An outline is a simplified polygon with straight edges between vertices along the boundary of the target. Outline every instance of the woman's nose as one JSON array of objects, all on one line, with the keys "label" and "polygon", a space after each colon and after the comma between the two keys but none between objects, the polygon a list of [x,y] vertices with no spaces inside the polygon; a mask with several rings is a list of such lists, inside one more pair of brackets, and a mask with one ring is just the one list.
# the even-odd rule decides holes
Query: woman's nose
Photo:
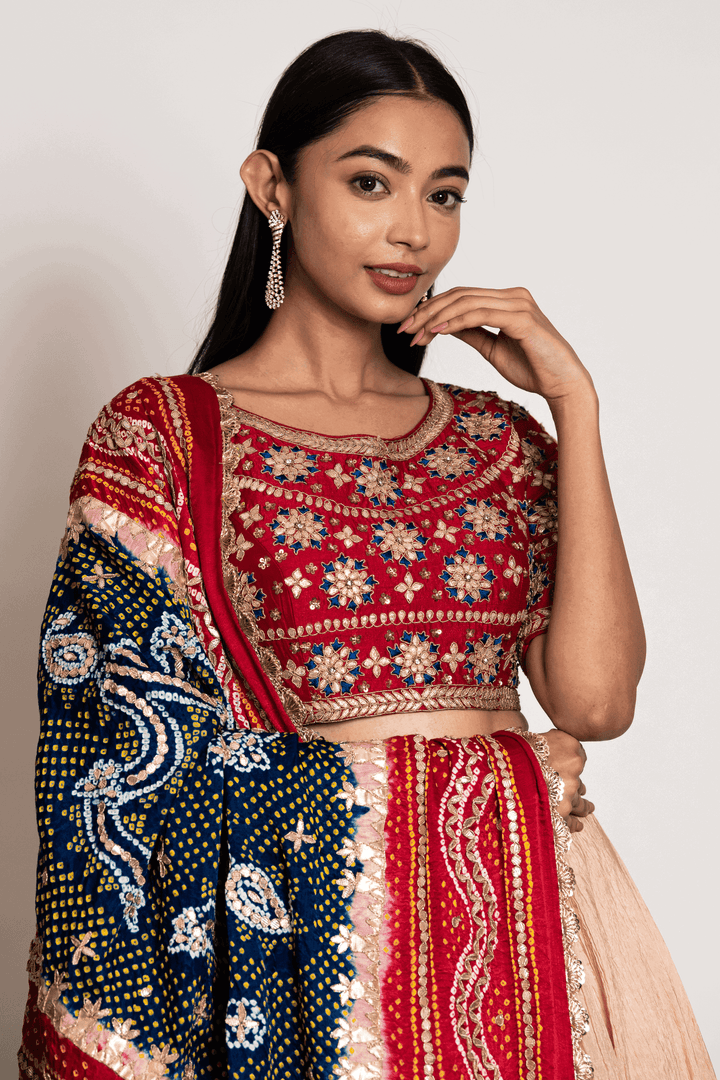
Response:
[{"label": "woman's nose", "polygon": [[429,244],[429,231],[427,219],[427,209],[424,203],[415,198],[408,197],[400,200],[396,203],[395,212],[389,229],[388,240],[394,244],[404,244],[414,250],[421,250]]}]

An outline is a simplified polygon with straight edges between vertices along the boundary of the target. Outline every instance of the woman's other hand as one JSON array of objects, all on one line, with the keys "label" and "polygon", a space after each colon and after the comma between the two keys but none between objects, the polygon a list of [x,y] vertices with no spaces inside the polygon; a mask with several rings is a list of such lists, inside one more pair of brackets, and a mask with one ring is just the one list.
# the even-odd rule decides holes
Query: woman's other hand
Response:
[{"label": "woman's other hand", "polygon": [[563,731],[553,729],[541,734],[548,744],[549,754],[546,764],[558,773],[564,784],[563,800],[555,807],[567,824],[571,832],[580,832],[583,827],[583,818],[594,812],[595,805],[585,798],[586,788],[581,778],[587,758],[584,748],[578,740]]},{"label": "woman's other hand", "polygon": [[[591,377],[572,348],[541,311],[529,291],[525,288],[491,289],[457,287],[439,294],[420,304],[414,313],[399,326],[398,331],[414,334],[411,344],[429,345],[437,334],[457,336],[475,349],[506,379],[519,388],[539,394],[550,401],[589,391],[594,393]],[[488,330],[487,326],[500,328],[498,334]]]}]

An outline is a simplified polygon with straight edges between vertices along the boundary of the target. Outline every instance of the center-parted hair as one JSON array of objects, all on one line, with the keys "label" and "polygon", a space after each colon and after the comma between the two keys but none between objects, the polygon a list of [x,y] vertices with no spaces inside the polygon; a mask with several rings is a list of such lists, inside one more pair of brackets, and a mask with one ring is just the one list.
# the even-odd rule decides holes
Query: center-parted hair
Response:
[{"label": "center-parted hair", "polygon": [[[376,30],[356,30],[332,34],[310,45],[283,72],[267,105],[258,134],[257,147],[276,154],[289,185],[295,181],[300,151],[326,136],[372,99],[392,93],[445,103],[456,112],[466,132],[472,156],[474,141],[472,120],[464,94],[453,75],[425,45]],[[266,219],[246,191],[235,236],[221,285],[213,320],[189,370],[199,374],[249,349],[266,329],[272,312],[265,305],[265,288],[273,240]],[[387,358],[403,370],[418,374],[426,348],[410,345],[407,336],[396,335],[397,324],[382,326],[382,343]],[[284,233],[280,255],[285,268],[290,224]]]}]

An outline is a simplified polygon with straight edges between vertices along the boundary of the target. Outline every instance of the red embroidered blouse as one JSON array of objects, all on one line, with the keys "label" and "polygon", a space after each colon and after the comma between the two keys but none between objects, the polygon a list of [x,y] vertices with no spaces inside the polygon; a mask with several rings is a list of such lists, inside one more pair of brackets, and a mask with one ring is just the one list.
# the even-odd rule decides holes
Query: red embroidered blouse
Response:
[{"label": "red embroidered blouse", "polygon": [[548,629],[557,540],[556,443],[525,410],[496,396],[423,380],[430,399],[425,418],[405,437],[385,440],[372,436],[332,437],[283,426],[236,407],[212,374],[203,376],[218,392],[223,433],[223,523],[221,543],[225,585],[243,628],[253,642],[267,674],[305,725],[366,716],[435,709],[519,709],[517,667],[531,639]]}]

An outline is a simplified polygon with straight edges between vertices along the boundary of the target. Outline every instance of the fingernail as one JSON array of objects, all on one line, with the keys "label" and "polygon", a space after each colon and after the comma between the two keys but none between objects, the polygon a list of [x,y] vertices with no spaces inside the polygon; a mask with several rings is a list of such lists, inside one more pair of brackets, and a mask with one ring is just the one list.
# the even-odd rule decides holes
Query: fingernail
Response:
[{"label": "fingernail", "polygon": [[410,326],[414,319],[414,314],[403,321],[398,328],[397,332],[398,334],[404,331]]},{"label": "fingernail", "polygon": [[417,332],[411,341],[410,344],[411,347],[418,343],[418,341],[422,338],[423,334],[423,329]]},{"label": "fingernail", "polygon": [[430,332],[434,333],[438,333],[444,329],[448,326],[448,322],[446,321],[434,327],[430,328]]}]

